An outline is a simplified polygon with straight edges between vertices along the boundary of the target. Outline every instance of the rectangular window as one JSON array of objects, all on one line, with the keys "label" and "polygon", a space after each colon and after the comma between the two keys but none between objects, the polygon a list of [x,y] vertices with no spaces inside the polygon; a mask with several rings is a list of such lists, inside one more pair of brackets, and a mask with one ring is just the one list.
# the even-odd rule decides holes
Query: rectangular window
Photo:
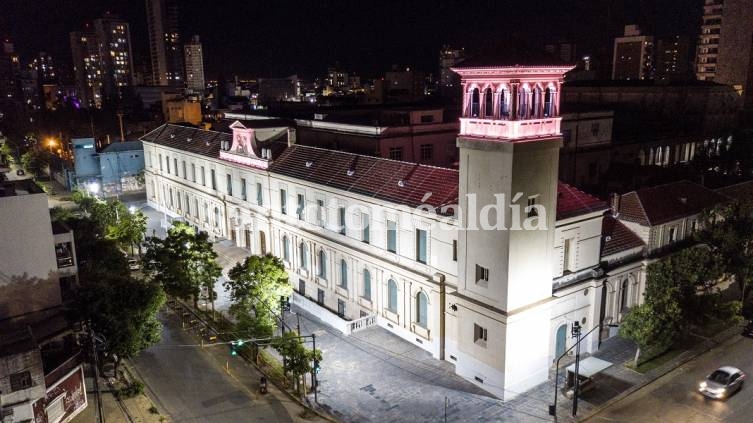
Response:
[{"label": "rectangular window", "polygon": [[396,253],[396,247],[397,243],[396,236],[397,238],[396,222],[388,220],[387,223],[387,250],[393,253]]},{"label": "rectangular window", "polygon": [[570,263],[571,263],[571,245],[572,239],[565,239],[563,247],[563,272],[570,272],[572,271]]},{"label": "rectangular window", "polygon": [[536,205],[536,197],[534,196],[528,198],[526,210],[528,218],[529,217],[533,217],[538,216],[538,213],[534,205]]},{"label": "rectangular window", "polygon": [[233,195],[232,178],[230,174],[226,174],[227,190],[228,195],[232,196]]},{"label": "rectangular window", "polygon": [[324,200],[317,200],[317,221],[319,225],[320,226],[324,227],[326,225],[326,221],[325,217],[326,215],[326,211],[324,207]]},{"label": "rectangular window", "polygon": [[591,124],[591,132],[594,137],[598,135],[599,133],[600,127],[600,123],[598,122],[596,122]]},{"label": "rectangular window", "polygon": [[476,264],[476,282],[488,282],[489,280],[489,269]]},{"label": "rectangular window", "polygon": [[24,371],[19,373],[13,374],[10,375],[11,392],[27,389],[32,387],[32,380],[31,376],[30,371]]},{"label": "rectangular window", "polygon": [[367,243],[367,245],[370,241],[370,216],[366,214],[362,214],[362,242]]},{"label": "rectangular window", "polygon": [[183,178],[186,179],[187,179],[187,172],[186,170],[187,168],[185,160],[183,161],[182,162],[182,166]]},{"label": "rectangular window", "polygon": [[458,253],[458,244],[457,240],[453,240],[452,245],[452,257],[453,261],[457,261]]},{"label": "rectangular window", "polygon": [[673,242],[675,241],[676,233],[676,229],[674,228],[670,228],[669,233],[669,242]]},{"label": "rectangular window", "polygon": [[179,169],[178,168],[178,162],[177,158],[175,158],[173,159],[175,174],[175,176],[178,176]]},{"label": "rectangular window", "polygon": [[247,195],[246,182],[245,178],[241,178],[241,197],[243,201],[246,201],[247,199]]},{"label": "rectangular window", "polygon": [[401,147],[390,147],[389,152],[389,159],[396,160],[403,160],[403,148]]},{"label": "rectangular window", "polygon": [[262,206],[263,204],[263,197],[262,184],[258,182],[256,184],[256,199],[257,205]]},{"label": "rectangular window", "polygon": [[170,165],[170,161],[169,156],[166,156],[165,160],[166,164],[167,173],[170,174],[171,172]]},{"label": "rectangular window", "polygon": [[343,300],[339,299],[338,298],[337,307],[337,312],[338,316],[343,317],[344,317],[345,313],[345,303]]},{"label": "rectangular window", "polygon": [[432,115],[422,115],[420,119],[421,123],[430,123],[434,122],[434,116]]},{"label": "rectangular window", "polygon": [[305,296],[306,291],[305,287],[306,285],[304,280],[303,279],[299,279],[299,285],[298,290],[301,295]]},{"label": "rectangular window", "polygon": [[159,162],[159,166],[161,172],[163,169],[162,155],[160,153],[158,156]]},{"label": "rectangular window", "polygon": [[433,158],[433,145],[431,144],[424,144],[420,145],[420,160],[423,161],[431,161]]},{"label": "rectangular window", "polygon": [[196,183],[196,167],[194,163],[191,164],[192,182]]},{"label": "rectangular window", "polygon": [[211,169],[210,172],[211,183],[211,187],[213,190],[217,190],[216,181],[216,174],[214,169]]},{"label": "rectangular window", "polygon": [[297,217],[299,220],[303,220],[304,216],[303,215],[305,204],[305,199],[303,194],[298,194],[297,197],[297,204],[296,213]]},{"label": "rectangular window", "polygon": [[285,189],[280,189],[280,209],[282,213],[282,214],[286,214],[287,193]]},{"label": "rectangular window", "polygon": [[346,226],[345,211],[345,207],[339,207],[338,210],[338,217],[339,233],[343,235],[347,234],[346,233]]},{"label": "rectangular window", "polygon": [[479,325],[474,323],[474,342],[480,345],[486,346],[487,339],[488,333],[487,334],[487,329]]},{"label": "rectangular window", "polygon": [[416,231],[416,260],[421,263],[426,264],[427,262],[427,231],[418,229]]},{"label": "rectangular window", "polygon": [[201,184],[202,186],[206,186],[205,174],[205,170],[204,166],[201,166]]},{"label": "rectangular window", "polygon": [[320,287],[317,291],[317,302],[319,305],[323,305],[324,304],[324,300],[325,292]]}]

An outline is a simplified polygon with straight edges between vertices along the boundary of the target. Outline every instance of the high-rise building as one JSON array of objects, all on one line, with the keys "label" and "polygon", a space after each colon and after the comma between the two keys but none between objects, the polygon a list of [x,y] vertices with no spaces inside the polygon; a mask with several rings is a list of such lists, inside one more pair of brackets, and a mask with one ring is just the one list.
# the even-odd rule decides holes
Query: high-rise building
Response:
[{"label": "high-rise building", "polygon": [[178,30],[178,0],[146,0],[147,22],[149,41],[151,65],[151,85],[167,85],[177,87],[184,87],[183,51]]},{"label": "high-rise building", "polygon": [[687,37],[675,36],[657,40],[656,45],[655,62],[656,64],[654,78],[657,80],[668,80],[687,79],[690,75],[690,44]]},{"label": "high-rise building", "polygon": [[439,89],[441,97],[451,99],[455,97],[459,97],[460,77],[450,69],[461,62],[465,59],[465,52],[463,48],[455,49],[446,45],[440,50],[439,59]]},{"label": "high-rise building", "polygon": [[20,69],[20,64],[18,55],[14,52],[14,45],[9,38],[4,38],[0,47],[0,97],[5,98],[9,97],[16,98],[19,94],[18,80]]},{"label": "high-rise building", "polygon": [[743,0],[705,0],[703,20],[699,37],[696,60],[696,77],[701,80],[709,80],[733,86],[735,90],[746,98],[747,102],[753,84],[751,61],[753,57],[753,3]]},{"label": "high-rise building", "polygon": [[614,45],[612,79],[615,80],[625,79],[630,80],[636,80],[651,79],[653,75],[654,40],[652,36],[642,35],[637,25],[625,25],[624,36],[615,38]]},{"label": "high-rise building", "polygon": [[198,35],[194,35],[190,41],[184,45],[185,66],[186,80],[186,88],[192,92],[203,93],[205,86],[204,68],[202,44],[201,43]]},{"label": "high-rise building", "polygon": [[103,96],[121,96],[123,88],[132,85],[133,65],[129,25],[126,21],[108,13],[102,17],[94,20],[92,24],[86,24],[83,31],[70,32],[70,38],[75,79],[78,93],[82,105],[86,107],[101,107]]},{"label": "high-rise building", "polygon": [[36,73],[36,78],[40,84],[51,84],[59,82],[53,58],[45,52],[40,52],[32,61],[29,65],[32,70]]}]

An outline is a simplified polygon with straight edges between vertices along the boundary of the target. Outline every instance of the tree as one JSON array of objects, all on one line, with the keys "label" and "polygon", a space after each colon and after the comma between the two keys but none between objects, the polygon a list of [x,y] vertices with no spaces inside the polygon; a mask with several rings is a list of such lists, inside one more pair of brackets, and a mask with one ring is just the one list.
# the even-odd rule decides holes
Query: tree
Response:
[{"label": "tree", "polygon": [[47,161],[47,160],[44,154],[37,150],[31,149],[24,153],[21,157],[21,163],[23,167],[27,171],[31,173],[36,177],[38,177],[38,172],[43,168]]},{"label": "tree", "polygon": [[123,205],[123,213],[119,213],[119,217],[115,224],[110,226],[108,229],[107,237],[118,241],[122,247],[130,248],[133,255],[135,245],[141,252],[141,244],[144,240],[147,224],[147,218],[141,211],[131,212],[126,210]]},{"label": "tree", "polygon": [[322,355],[320,350],[307,349],[304,345],[302,339],[296,331],[289,331],[282,334],[283,335],[273,341],[272,345],[282,356],[286,358],[285,371],[292,373],[296,382],[297,388],[300,392],[301,382],[301,377],[312,370],[312,364],[314,361],[321,362]]},{"label": "tree", "polygon": [[649,304],[645,303],[632,308],[620,325],[620,336],[624,337],[633,341],[637,344],[637,348],[634,360],[634,367],[637,367],[642,353],[649,349],[657,350],[668,347],[672,343],[666,341],[672,338],[671,329],[666,327],[666,316],[657,315]]},{"label": "tree", "polygon": [[166,239],[151,237],[147,238],[144,259],[144,270],[154,278],[159,279],[167,294],[183,299],[193,298],[195,308],[198,307],[198,301],[202,288],[206,290],[213,309],[215,296],[214,287],[215,281],[221,274],[222,270],[216,261],[217,255],[208,239],[207,233],[202,232],[197,234],[191,226],[182,222],[175,222],[169,230]]},{"label": "tree", "polygon": [[264,256],[249,256],[241,263],[237,263],[228,273],[228,280],[224,282],[223,287],[229,292],[231,301],[231,313],[240,320],[240,316],[249,316],[252,312],[254,316],[253,322],[246,322],[247,326],[254,331],[254,335],[258,337],[271,336],[277,323],[276,311],[279,307],[281,297],[289,297],[292,292],[289,282],[289,278],[282,261],[278,258],[269,254]]},{"label": "tree", "polygon": [[753,204],[749,201],[737,201],[721,205],[705,214],[703,230],[696,234],[697,240],[709,246],[715,259],[726,275],[734,278],[740,290],[741,301],[745,302],[749,294],[749,287],[753,281]]},{"label": "tree", "polygon": [[83,318],[90,321],[95,331],[104,336],[106,341],[105,350],[114,356],[116,374],[121,359],[133,357],[143,350],[159,341],[162,327],[157,315],[165,301],[165,293],[158,284],[144,280],[132,278],[128,273],[118,274],[93,270],[82,273],[77,308]]}]

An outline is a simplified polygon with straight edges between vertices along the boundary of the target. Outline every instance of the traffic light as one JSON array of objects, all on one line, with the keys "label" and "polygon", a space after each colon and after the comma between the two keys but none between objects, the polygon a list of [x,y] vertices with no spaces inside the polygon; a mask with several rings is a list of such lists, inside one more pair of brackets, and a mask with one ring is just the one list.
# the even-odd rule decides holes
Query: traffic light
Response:
[{"label": "traffic light", "polygon": [[318,360],[314,360],[313,371],[316,375],[317,374],[320,372],[321,368]]},{"label": "traffic light", "polygon": [[286,311],[290,311],[290,302],[289,297],[281,296],[280,297],[280,304],[281,310]]},{"label": "traffic light", "polygon": [[233,356],[237,356],[238,354],[238,348],[244,345],[246,341],[241,339],[233,341],[232,340],[230,344],[231,348],[231,355]]}]

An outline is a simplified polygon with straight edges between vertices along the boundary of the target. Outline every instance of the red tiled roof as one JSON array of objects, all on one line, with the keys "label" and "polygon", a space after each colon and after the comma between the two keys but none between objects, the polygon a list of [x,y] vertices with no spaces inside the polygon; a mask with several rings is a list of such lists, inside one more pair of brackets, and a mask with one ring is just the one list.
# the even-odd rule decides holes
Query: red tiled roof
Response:
[{"label": "red tiled roof", "polygon": [[607,204],[603,201],[572,186],[560,181],[558,185],[556,220],[562,220],[571,217],[596,211],[607,209]]},{"label": "red tiled roof", "polygon": [[[427,203],[439,213],[442,206],[457,204],[459,175],[457,170],[397,161],[307,146],[293,145],[285,150],[269,167],[271,172],[382,200],[414,207]],[[424,198],[430,192],[430,197]]]},{"label": "red tiled roof", "polygon": [[753,181],[748,181],[716,189],[716,192],[725,196],[731,199],[736,200],[748,201],[753,200]]},{"label": "red tiled roof", "polygon": [[609,213],[606,213],[602,222],[602,232],[603,242],[601,256],[603,257],[636,248],[646,245],[639,237],[618,220],[613,218]]},{"label": "red tiled roof", "polygon": [[680,181],[654,187],[646,188],[624,194],[620,197],[619,214],[620,219],[639,223],[645,226],[656,225],[702,212],[727,199],[725,196],[690,181]]},{"label": "red tiled roof", "polygon": [[140,137],[141,140],[154,143],[181,150],[197,154],[215,158],[219,156],[220,145],[223,140],[232,141],[232,135],[228,133],[224,133],[177,125],[169,124],[165,124]]}]

